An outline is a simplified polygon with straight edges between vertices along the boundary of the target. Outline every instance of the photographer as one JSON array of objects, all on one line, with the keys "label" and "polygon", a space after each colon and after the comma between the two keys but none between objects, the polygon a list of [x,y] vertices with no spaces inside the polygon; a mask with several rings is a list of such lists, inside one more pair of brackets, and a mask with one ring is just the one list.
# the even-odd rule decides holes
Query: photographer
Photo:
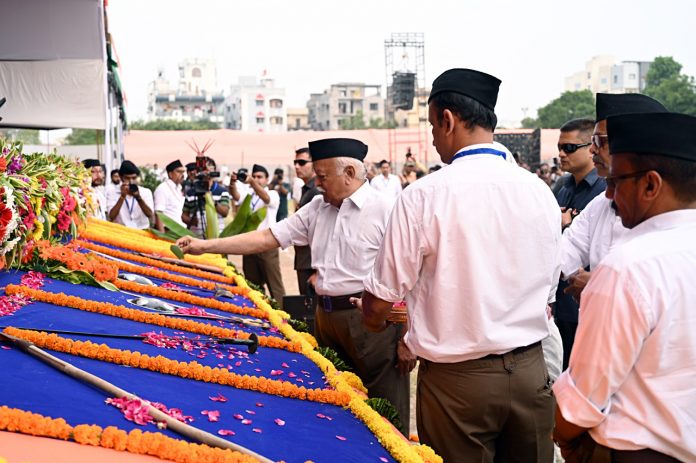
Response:
[{"label": "photographer", "polygon": [[[253,212],[267,206],[267,214],[263,222],[259,225],[258,230],[268,229],[271,225],[275,224],[280,201],[278,191],[268,189],[269,174],[265,167],[254,164],[251,176],[244,174],[245,178],[244,183],[249,185],[251,189],[249,193],[245,195],[241,195],[236,184],[239,173],[232,173],[229,188],[233,200],[239,204],[249,195],[251,195],[251,205]],[[285,291],[281,275],[280,268],[278,248],[254,254],[243,256],[243,269],[245,277],[253,283],[261,287],[267,285],[271,295],[281,306]]]},{"label": "photographer", "polygon": [[288,195],[290,188],[289,183],[283,182],[284,170],[278,167],[274,172],[274,176],[268,188],[275,191],[279,194],[279,205],[276,217],[276,223],[288,217]]},{"label": "photographer", "polygon": [[121,181],[120,188],[110,190],[107,199],[108,216],[109,220],[123,225],[130,228],[143,229],[149,228],[154,215],[153,211],[154,205],[152,192],[148,188],[137,186],[137,181],[140,171],[132,162],[126,160],[120,165],[119,174]]},{"label": "photographer", "polygon": [[221,231],[224,227],[224,220],[229,211],[229,194],[226,188],[218,182],[219,174],[216,169],[216,163],[211,157],[200,156],[201,159],[197,159],[197,164],[202,164],[198,167],[198,171],[191,185],[186,191],[186,198],[182,213],[182,219],[189,229],[202,238],[206,238],[206,233],[205,194],[210,193],[216,209],[218,224],[218,230]]}]

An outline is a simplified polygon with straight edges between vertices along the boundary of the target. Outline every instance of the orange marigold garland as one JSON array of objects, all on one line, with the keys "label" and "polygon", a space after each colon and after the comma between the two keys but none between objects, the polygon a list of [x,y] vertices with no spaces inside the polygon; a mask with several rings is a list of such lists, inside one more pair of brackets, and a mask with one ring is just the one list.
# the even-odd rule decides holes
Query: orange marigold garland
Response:
[{"label": "orange marigold garland", "polygon": [[[222,338],[236,338],[249,339],[249,334],[243,331],[228,329],[184,319],[171,318],[155,313],[148,313],[109,303],[93,301],[59,293],[53,293],[17,285],[7,285],[4,292],[8,295],[22,294],[35,300],[52,304],[106,315],[193,333]],[[301,348],[300,344],[275,337],[265,336],[258,336],[260,346],[283,349],[293,352],[299,352]]]},{"label": "orange marigold garland", "polygon": [[9,334],[29,341],[40,347],[83,357],[157,372],[199,381],[214,383],[285,397],[343,406],[349,405],[350,397],[347,393],[329,389],[309,389],[287,382],[260,377],[236,374],[223,368],[215,368],[201,365],[197,362],[183,362],[169,359],[162,356],[153,357],[146,354],[111,348],[104,344],[96,344],[89,341],[74,341],[54,334],[8,327],[4,331]]},{"label": "orange marigold garland", "polygon": [[37,242],[34,249],[37,251],[39,258],[45,261],[57,261],[64,264],[69,270],[78,271],[83,271],[92,274],[99,281],[108,281],[112,282],[118,278],[118,269],[113,263],[101,261],[81,253],[77,252],[75,244],[61,245],[55,245],[45,239]]},{"label": "orange marigold garland", "polygon": [[138,429],[128,432],[112,426],[102,428],[96,425],[82,424],[73,427],[60,418],[56,419],[19,409],[0,406],[0,431],[17,432],[30,435],[66,440],[73,440],[77,443],[156,457],[180,463],[186,463],[194,461],[213,461],[223,463],[246,463],[259,462],[255,458],[232,450],[215,448],[200,444],[196,444],[171,438],[160,433],[144,432]]}]

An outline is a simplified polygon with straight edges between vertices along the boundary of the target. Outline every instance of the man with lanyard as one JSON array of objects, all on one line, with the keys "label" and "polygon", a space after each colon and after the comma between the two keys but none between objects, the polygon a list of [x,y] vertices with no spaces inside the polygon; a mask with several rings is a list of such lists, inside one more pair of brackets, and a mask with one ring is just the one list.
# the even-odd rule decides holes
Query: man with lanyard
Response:
[{"label": "man with lanyard", "polygon": [[[268,186],[269,180],[269,173],[264,166],[253,164],[251,175],[247,175],[245,183],[250,186],[250,192],[243,196],[239,192],[237,186],[237,174],[232,172],[229,188],[232,198],[238,205],[250,194],[252,211],[257,211],[263,207],[267,209],[264,221],[259,225],[258,230],[268,229],[275,223],[280,200],[277,190],[269,190]],[[271,295],[278,303],[282,307],[285,291],[280,268],[279,253],[277,247],[263,252],[243,255],[243,269],[245,277],[253,283],[263,288],[266,284]]]},{"label": "man with lanyard", "polygon": [[[561,244],[561,269],[563,278],[567,279],[569,284],[565,291],[577,300],[590,277],[590,273],[609,252],[611,248],[621,241],[627,230],[622,225],[613,206],[613,201],[605,195],[599,194],[591,201],[563,232]],[[606,121],[609,116],[637,113],[662,112],[667,111],[661,103],[645,95],[639,94],[613,94],[597,93],[596,98],[596,121],[590,149],[593,155],[593,161],[598,175],[603,178],[607,177],[609,169],[609,148],[607,138]]]},{"label": "man with lanyard", "polygon": [[368,389],[370,397],[383,397],[390,401],[399,413],[405,432],[408,428],[409,406],[409,379],[407,374],[402,375],[397,367],[397,344],[401,336],[401,328],[394,324],[381,333],[368,333],[362,325],[359,313],[349,301],[350,296],[359,295],[362,290],[362,280],[369,272],[382,239],[392,203],[381,195],[376,195],[366,181],[366,171],[362,162],[367,152],[367,146],[358,140],[343,138],[310,141],[309,149],[316,175],[316,184],[322,193],[322,198],[316,197],[287,219],[275,224],[270,228],[219,240],[201,241],[185,237],[176,242],[185,252],[196,254],[207,252],[236,254],[261,252],[281,246],[310,245],[312,252],[312,267],[317,270],[316,287],[319,303],[317,307],[315,331],[319,344],[336,350],[342,358],[348,361]]},{"label": "man with lanyard", "polygon": [[148,229],[153,219],[154,202],[152,192],[147,188],[138,185],[137,181],[140,171],[131,161],[126,160],[120,165],[119,174],[121,181],[120,188],[117,193],[112,189],[107,200],[109,212],[109,220],[123,225],[130,228],[143,229]]},{"label": "man with lanyard", "polygon": [[205,210],[205,194],[210,193],[216,209],[216,216],[218,223],[218,232],[223,230],[225,223],[225,219],[229,211],[229,194],[226,188],[217,181],[218,177],[214,177],[209,174],[216,171],[216,162],[211,158],[206,156],[206,170],[202,172],[193,171],[194,174],[192,186],[186,192],[186,198],[183,209],[182,216],[183,222],[195,233],[204,238],[206,237],[205,230],[207,222]]},{"label": "man with lanyard", "polygon": [[396,199],[403,189],[399,177],[395,175],[391,174],[391,166],[387,160],[382,160],[379,164],[381,174],[376,176],[370,181],[370,185],[376,190],[381,192],[391,198]]},{"label": "man with lanyard", "polygon": [[93,199],[94,201],[93,208],[90,215],[101,220],[106,220],[106,212],[107,204],[105,192],[105,176],[103,168],[100,162],[95,159],[87,159],[83,161],[84,167],[90,171],[91,177],[91,183],[94,193]]},{"label": "man with lanyard", "polygon": [[[167,178],[155,190],[154,195],[155,211],[163,213],[164,215],[178,223],[183,227],[186,226],[182,219],[182,214],[185,198],[182,189],[182,185],[186,171],[180,160],[176,160],[166,165]],[[165,232],[165,225],[156,214],[156,228],[161,232]]]},{"label": "man with lanyard", "polygon": [[409,322],[405,343],[420,360],[417,396],[417,421],[420,440],[434,449],[447,462],[514,461],[553,461],[553,445],[549,437],[553,422],[553,399],[540,341],[550,335],[545,307],[559,274],[560,211],[549,188],[533,174],[504,159],[507,155],[492,142],[497,119],[494,112],[500,80],[490,75],[469,69],[450,69],[434,80],[429,100],[429,120],[432,126],[433,144],[446,166],[412,184],[398,197],[373,269],[366,279],[362,300],[363,322],[369,330],[377,332],[389,328],[386,319],[393,302],[406,299]]},{"label": "man with lanyard", "polygon": [[[308,204],[313,198],[321,193],[315,185],[315,176],[308,148],[301,148],[295,151],[295,156],[294,165],[296,177],[302,180],[301,195],[297,204],[298,210]],[[308,296],[308,285],[310,278],[316,273],[312,267],[312,259],[310,246],[306,245],[294,245],[295,252],[294,265],[297,274],[298,286],[301,295]]]},{"label": "man with lanyard", "polygon": [[[571,174],[562,178],[560,187],[554,192],[562,213],[561,229],[565,230],[571,223],[574,217],[578,215],[592,199],[604,192],[606,185],[605,180],[597,175],[597,171],[594,167],[590,150],[591,136],[595,123],[593,119],[575,119],[565,123],[561,128],[558,144],[560,163],[561,168]],[[567,287],[566,281],[561,280],[558,285],[554,313],[554,321],[558,327],[563,341],[563,369],[567,368],[569,358],[572,348],[578,321],[578,304],[571,296],[564,291]]]},{"label": "man with lanyard", "polygon": [[611,161],[607,193],[627,231],[623,243],[611,250],[595,270],[582,294],[580,323],[569,367],[553,387],[558,403],[554,436],[567,461],[602,461],[618,463],[696,461],[696,344],[693,340],[696,323],[694,274],[696,269],[696,117],[663,112],[610,116],[606,122]]}]

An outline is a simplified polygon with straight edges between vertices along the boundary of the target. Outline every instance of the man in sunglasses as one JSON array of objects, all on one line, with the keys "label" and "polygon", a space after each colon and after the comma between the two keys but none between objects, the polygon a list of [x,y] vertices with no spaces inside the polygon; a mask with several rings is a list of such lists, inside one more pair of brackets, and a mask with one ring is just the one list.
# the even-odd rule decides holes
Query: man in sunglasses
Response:
[{"label": "man in sunglasses", "polygon": [[662,113],[612,115],[605,121],[611,154],[608,197],[615,202],[617,213],[628,230],[623,243],[613,248],[594,271],[581,300],[581,321],[569,369],[560,376],[553,388],[558,403],[554,437],[567,461],[597,461],[600,454],[614,462],[640,463],[696,461],[696,344],[692,341],[696,323],[694,274],[696,269],[696,118],[680,114]]},{"label": "man in sunglasses", "polygon": [[[570,225],[574,217],[578,215],[592,199],[603,192],[606,186],[605,180],[598,175],[593,163],[590,148],[590,139],[595,123],[593,119],[575,119],[565,123],[561,128],[558,145],[560,164],[561,169],[570,174],[558,181],[562,183],[555,192],[558,204],[561,208],[562,216],[561,226],[564,231]],[[556,294],[556,299],[554,311],[554,320],[559,329],[563,343],[563,369],[567,368],[569,357],[578,323],[578,304],[569,294],[563,293],[568,284],[561,279]]]},{"label": "man in sunglasses", "polygon": [[[563,278],[568,280],[569,284],[565,291],[577,300],[590,277],[590,273],[609,252],[611,248],[621,241],[626,229],[622,226],[614,208],[612,200],[601,194],[593,199],[573,221],[571,225],[564,231],[561,244],[561,268]],[[598,175],[603,178],[607,177],[609,169],[609,146],[606,126],[608,117],[624,114],[656,112],[667,112],[666,108],[656,100],[641,94],[611,94],[597,93],[596,98],[596,124],[591,138],[592,142],[590,149]]]},{"label": "man in sunglasses", "polygon": [[[301,189],[301,195],[297,204],[298,210],[309,203],[315,196],[320,195],[320,191],[315,185],[315,176],[312,161],[307,147],[303,147],[295,151],[294,165],[296,177],[302,180],[304,184]],[[307,296],[309,280],[313,276],[315,272],[311,265],[312,259],[310,245],[294,245],[295,254],[294,263],[294,268],[297,274],[298,286],[301,295]]]}]

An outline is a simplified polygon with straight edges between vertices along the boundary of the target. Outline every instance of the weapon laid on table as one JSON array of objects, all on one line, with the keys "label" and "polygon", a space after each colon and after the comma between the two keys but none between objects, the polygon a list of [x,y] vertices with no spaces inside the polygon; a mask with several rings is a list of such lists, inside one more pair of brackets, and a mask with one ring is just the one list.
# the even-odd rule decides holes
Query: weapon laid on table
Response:
[{"label": "weapon laid on table", "polygon": [[[249,339],[216,337],[194,338],[182,336],[167,336],[175,340],[195,342],[209,342],[221,344],[243,345],[247,346],[248,353],[253,354],[258,350],[258,335],[251,333]],[[60,330],[39,328],[27,327],[18,327],[14,326],[13,328],[24,330],[38,331],[55,334],[59,334],[71,336],[77,336],[96,337],[118,339],[124,339],[143,340],[149,337],[145,335],[131,335],[108,333],[99,333],[83,332]],[[0,330],[5,330],[6,326],[0,326]]]},{"label": "weapon laid on table", "polygon": [[194,263],[183,260],[176,259],[164,257],[152,254],[139,252],[138,254],[145,257],[167,263],[178,265],[185,267],[211,272],[213,273],[224,274],[224,270],[218,267],[202,264]]},{"label": "weapon laid on table", "polygon": [[125,397],[132,400],[138,400],[147,407],[148,412],[155,420],[167,423],[167,428],[197,442],[214,447],[233,450],[253,457],[264,463],[273,463],[269,459],[249,449],[177,420],[151,406],[150,403],[131,393],[122,389],[98,376],[94,375],[76,367],[70,363],[58,358],[39,348],[29,341],[4,333],[0,332],[0,338],[10,342],[23,351],[56,369],[78,380],[91,385],[105,392],[108,396],[121,398]]}]

